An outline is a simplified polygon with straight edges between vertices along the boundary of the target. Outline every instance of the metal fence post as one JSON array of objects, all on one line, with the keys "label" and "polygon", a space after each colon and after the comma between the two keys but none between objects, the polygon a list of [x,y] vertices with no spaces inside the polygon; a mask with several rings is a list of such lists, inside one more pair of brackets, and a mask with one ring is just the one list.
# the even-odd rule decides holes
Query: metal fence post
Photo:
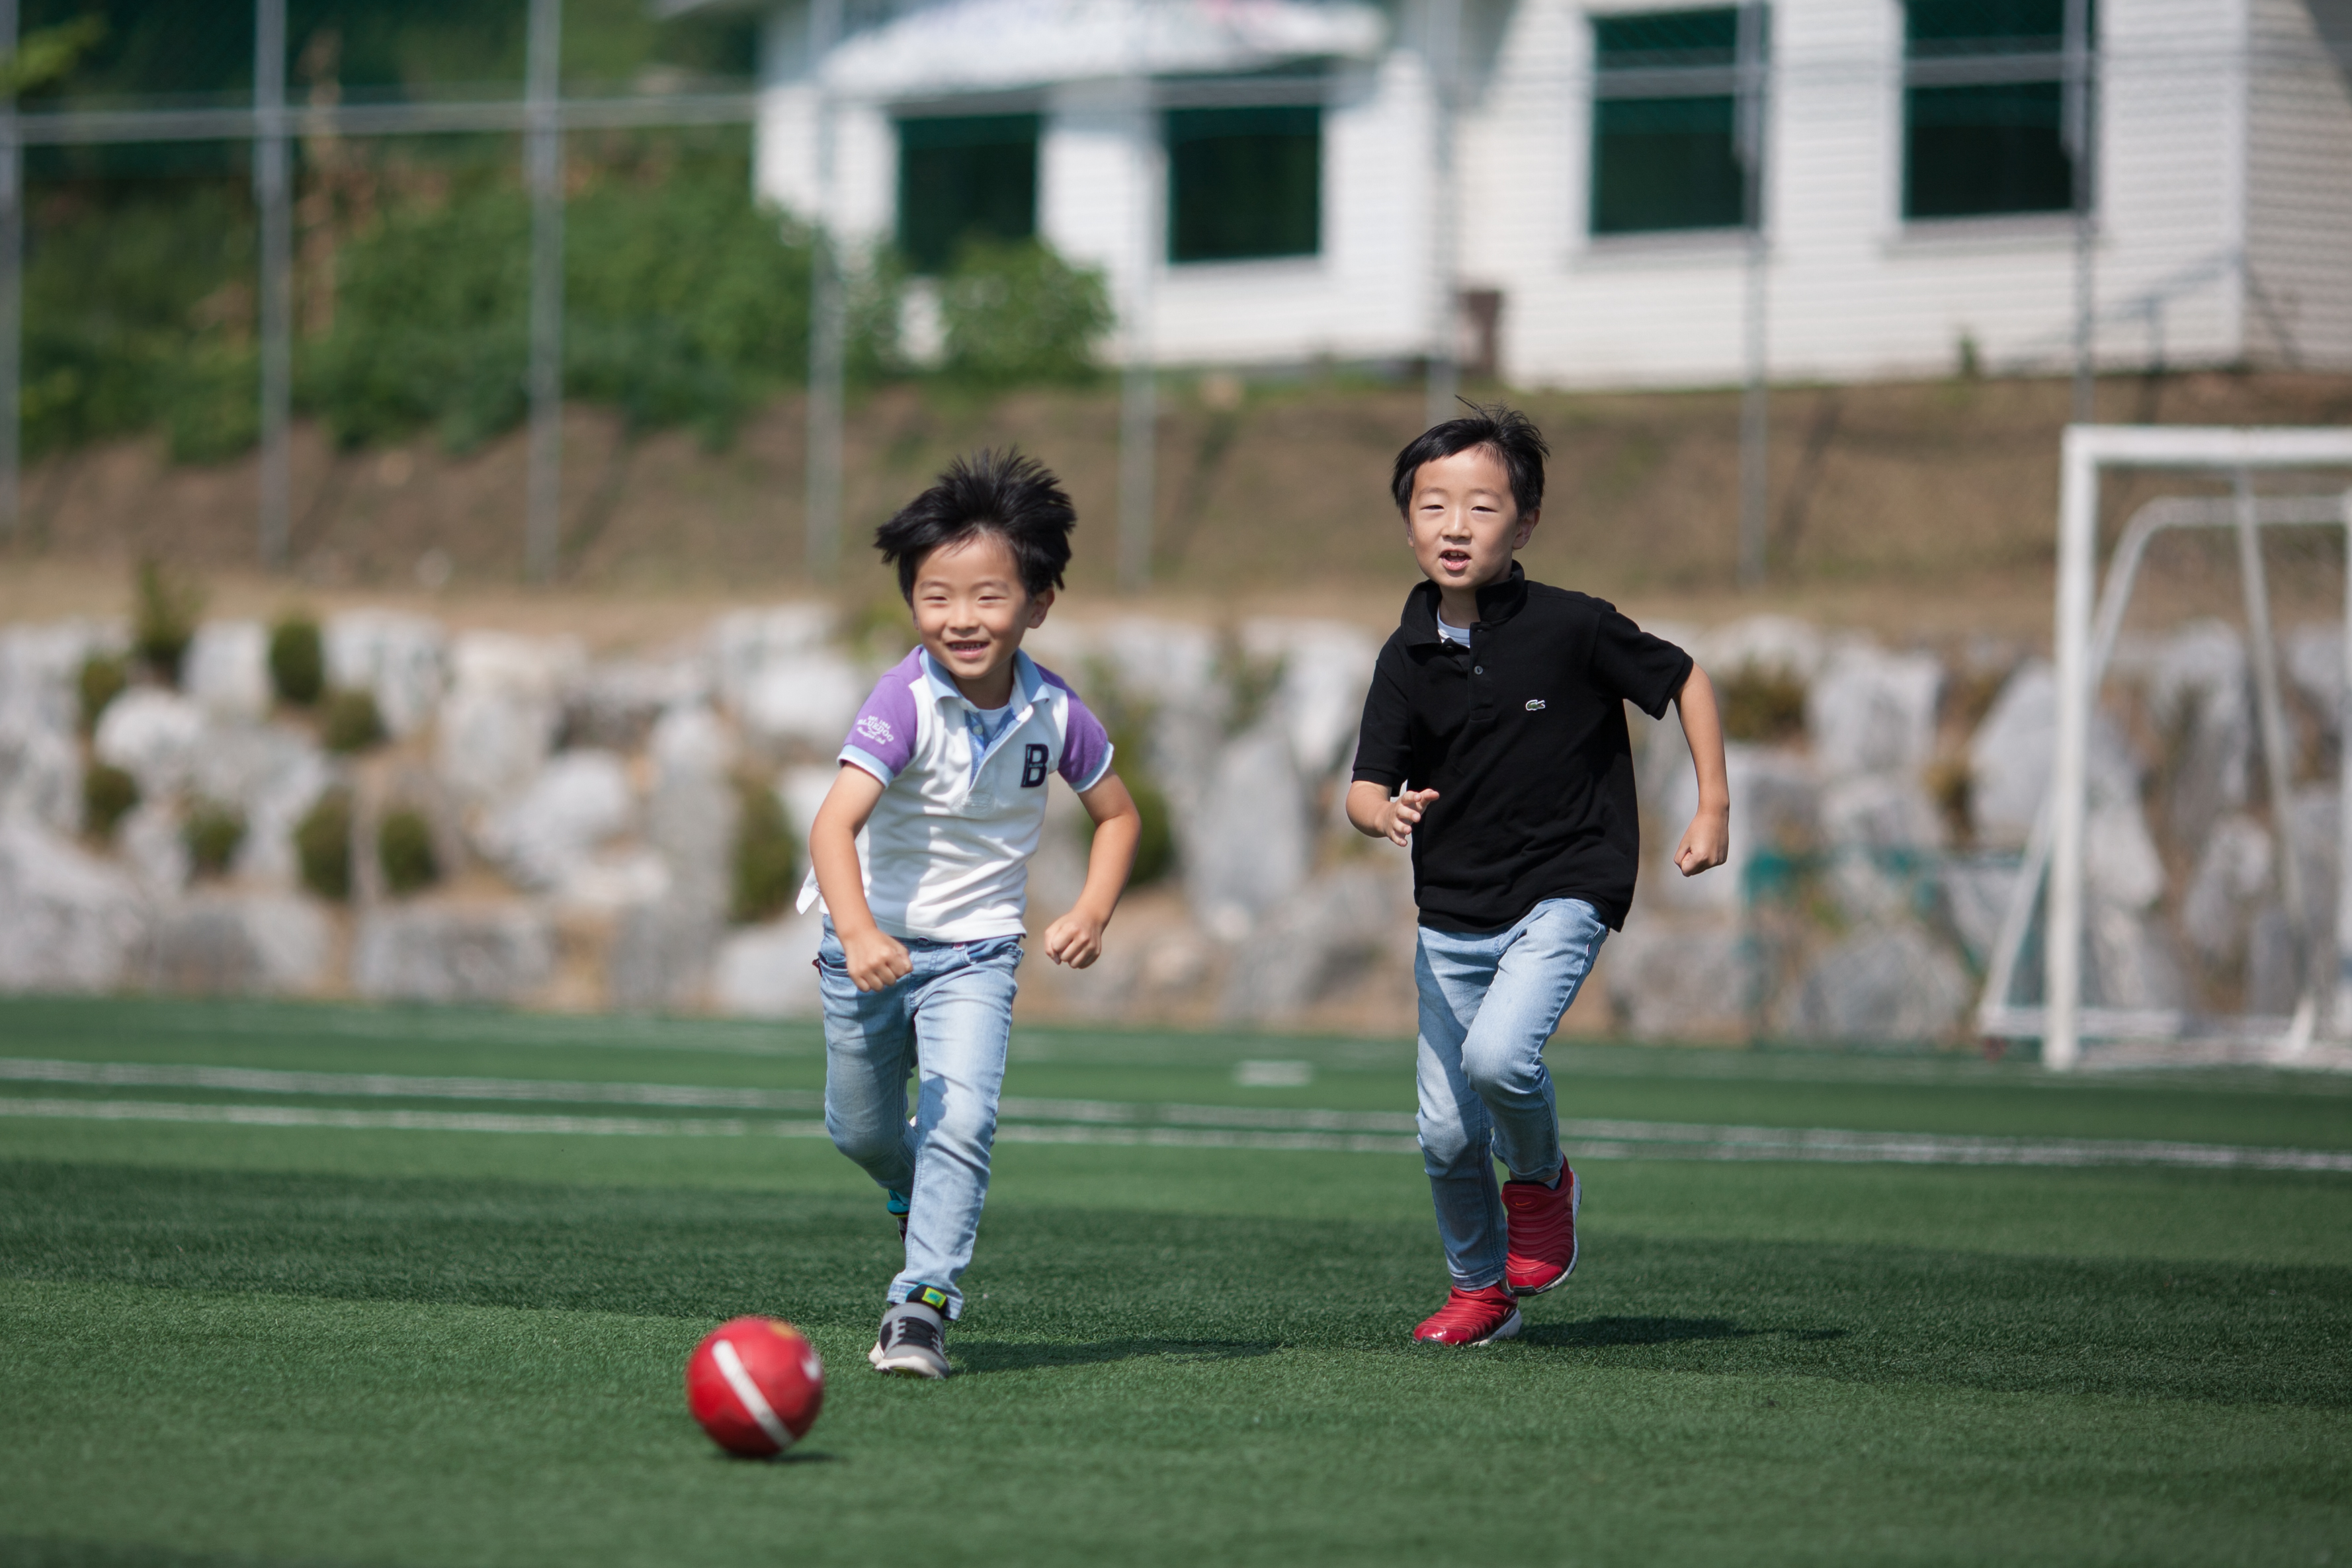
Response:
[{"label": "metal fence post", "polygon": [[1461,383],[1457,342],[1460,204],[1455,191],[1455,127],[1460,51],[1461,0],[1429,0],[1425,46],[1433,100],[1432,196],[1432,329],[1426,369],[1424,425],[1430,427],[1454,417]]},{"label": "metal fence post", "polygon": [[291,234],[289,149],[285,109],[287,37],[286,0],[256,0],[253,180],[259,227],[259,298],[257,303],[259,361],[259,555],[265,568],[274,570],[286,565],[290,547],[289,432],[291,363]]},{"label": "metal fence post", "polygon": [[833,230],[836,152],[835,105],[824,74],[828,57],[840,39],[843,0],[816,0],[810,12],[810,57],[816,90],[814,119],[816,209],[813,235],[805,474],[805,559],[811,576],[822,580],[831,578],[837,559],[842,512],[845,385],[845,306],[841,260]]},{"label": "metal fence post", "polygon": [[560,111],[562,0],[530,0],[526,101],[528,122],[527,172],[532,204],[529,374],[530,425],[526,528],[526,576],[534,582],[547,582],[556,575],[560,548],[563,322],[563,243],[562,132]]},{"label": "metal fence post", "polygon": [[1124,337],[1119,444],[1118,581],[1122,589],[1132,593],[1148,588],[1151,576],[1156,503],[1157,382],[1154,316],[1157,273],[1166,255],[1165,219],[1169,198],[1151,79],[1139,75],[1132,83],[1137,220],[1132,273],[1123,312]]},{"label": "metal fence post", "polygon": [[1745,0],[1738,16],[1736,141],[1742,168],[1748,235],[1745,251],[1743,321],[1745,371],[1740,419],[1739,500],[1737,576],[1742,587],[1760,585],[1766,572],[1769,491],[1768,319],[1769,246],[1765,207],[1767,130],[1767,11],[1762,0]]},{"label": "metal fence post", "polygon": [[2072,417],[2074,423],[2095,423],[2095,209],[2097,144],[2090,0],[2064,0],[2063,21],[2064,93],[2062,132],[2065,150],[2073,163],[2074,363],[2073,376]]},{"label": "metal fence post", "polygon": [[[15,92],[0,93],[0,541],[15,538],[20,520],[22,336],[22,283],[24,255],[24,186],[22,146],[17,134]],[[14,66],[18,25],[16,0],[0,0],[0,72]]]}]

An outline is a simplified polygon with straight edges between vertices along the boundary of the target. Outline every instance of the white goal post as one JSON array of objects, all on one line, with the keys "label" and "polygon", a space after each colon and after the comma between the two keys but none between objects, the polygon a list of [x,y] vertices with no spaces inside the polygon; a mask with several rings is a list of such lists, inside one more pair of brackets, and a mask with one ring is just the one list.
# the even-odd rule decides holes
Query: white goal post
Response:
[{"label": "white goal post", "polygon": [[[2044,1065],[2061,1071],[2077,1066],[2085,1038],[2138,1039],[2179,1036],[2183,1018],[2083,1008],[2082,994],[2089,739],[2097,688],[2114,648],[2144,550],[2156,533],[2176,528],[2229,528],[2237,535],[2263,760],[2279,842],[2276,862],[2291,923],[2296,925],[2305,978],[2300,1002],[2292,1019],[2263,1021],[2258,1041],[2293,1054],[2307,1049],[2323,1011],[2330,1036],[2352,1040],[2352,489],[2311,496],[2256,497],[2251,477],[2255,470],[2352,470],[2352,429],[2074,425],[2063,434],[2055,622],[2056,736],[2053,774],[1987,972],[1978,1023],[1989,1038],[2041,1038]],[[2346,760],[2339,765],[2336,907],[2331,942],[2301,928],[2306,906],[2284,810],[2291,762],[2259,534],[2264,526],[2340,525],[2347,536],[2342,660],[2337,716]],[[2120,538],[2095,610],[2099,491],[2105,471],[2128,468],[2220,472],[2235,479],[2233,499],[2160,499],[2139,509]],[[2044,1000],[2039,1008],[2015,1006],[2009,998],[2045,873]]]}]

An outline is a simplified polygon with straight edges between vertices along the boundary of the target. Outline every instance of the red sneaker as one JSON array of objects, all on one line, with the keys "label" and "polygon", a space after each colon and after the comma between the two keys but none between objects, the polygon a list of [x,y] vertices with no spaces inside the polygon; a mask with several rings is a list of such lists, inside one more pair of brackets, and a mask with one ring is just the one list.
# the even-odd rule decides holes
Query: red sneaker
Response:
[{"label": "red sneaker", "polygon": [[1523,1322],[1511,1291],[1500,1282],[1475,1292],[1451,1288],[1446,1304],[1415,1329],[1413,1338],[1418,1341],[1454,1344],[1486,1344],[1517,1335]]},{"label": "red sneaker", "polygon": [[1531,1181],[1508,1181],[1502,1187],[1508,1233],[1505,1282],[1515,1295],[1540,1294],[1563,1282],[1575,1269],[1579,1252],[1575,1223],[1580,1202],[1580,1183],[1563,1157],[1560,1176],[1556,1187]]}]

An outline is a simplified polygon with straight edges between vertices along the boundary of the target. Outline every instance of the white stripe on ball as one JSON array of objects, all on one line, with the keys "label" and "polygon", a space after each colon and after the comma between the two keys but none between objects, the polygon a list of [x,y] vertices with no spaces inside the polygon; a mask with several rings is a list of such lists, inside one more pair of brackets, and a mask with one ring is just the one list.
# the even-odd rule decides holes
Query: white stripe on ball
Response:
[{"label": "white stripe on ball", "polygon": [[714,1343],[711,1355],[720,1373],[751,1417],[776,1445],[780,1452],[791,1447],[795,1438],[772,1408],[750,1375],[731,1342],[721,1338]]}]

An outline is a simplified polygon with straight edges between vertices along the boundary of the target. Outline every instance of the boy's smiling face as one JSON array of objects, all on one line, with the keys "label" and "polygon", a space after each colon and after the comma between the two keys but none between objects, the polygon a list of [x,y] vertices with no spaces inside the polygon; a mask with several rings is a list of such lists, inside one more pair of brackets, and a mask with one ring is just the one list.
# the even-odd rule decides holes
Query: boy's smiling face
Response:
[{"label": "boy's smiling face", "polygon": [[1013,659],[1026,631],[1042,623],[1055,596],[1050,588],[1034,597],[1024,589],[1009,543],[996,532],[983,531],[929,551],[916,573],[911,606],[919,641],[969,699],[982,708],[1001,707],[1011,698]]},{"label": "boy's smiling face", "polygon": [[1502,458],[1492,448],[1481,445],[1423,464],[1415,475],[1406,519],[1410,542],[1421,570],[1440,589],[1441,607],[1449,623],[1468,626],[1476,617],[1476,590],[1507,578],[1515,552],[1526,546],[1538,519],[1538,510],[1520,515]]}]

